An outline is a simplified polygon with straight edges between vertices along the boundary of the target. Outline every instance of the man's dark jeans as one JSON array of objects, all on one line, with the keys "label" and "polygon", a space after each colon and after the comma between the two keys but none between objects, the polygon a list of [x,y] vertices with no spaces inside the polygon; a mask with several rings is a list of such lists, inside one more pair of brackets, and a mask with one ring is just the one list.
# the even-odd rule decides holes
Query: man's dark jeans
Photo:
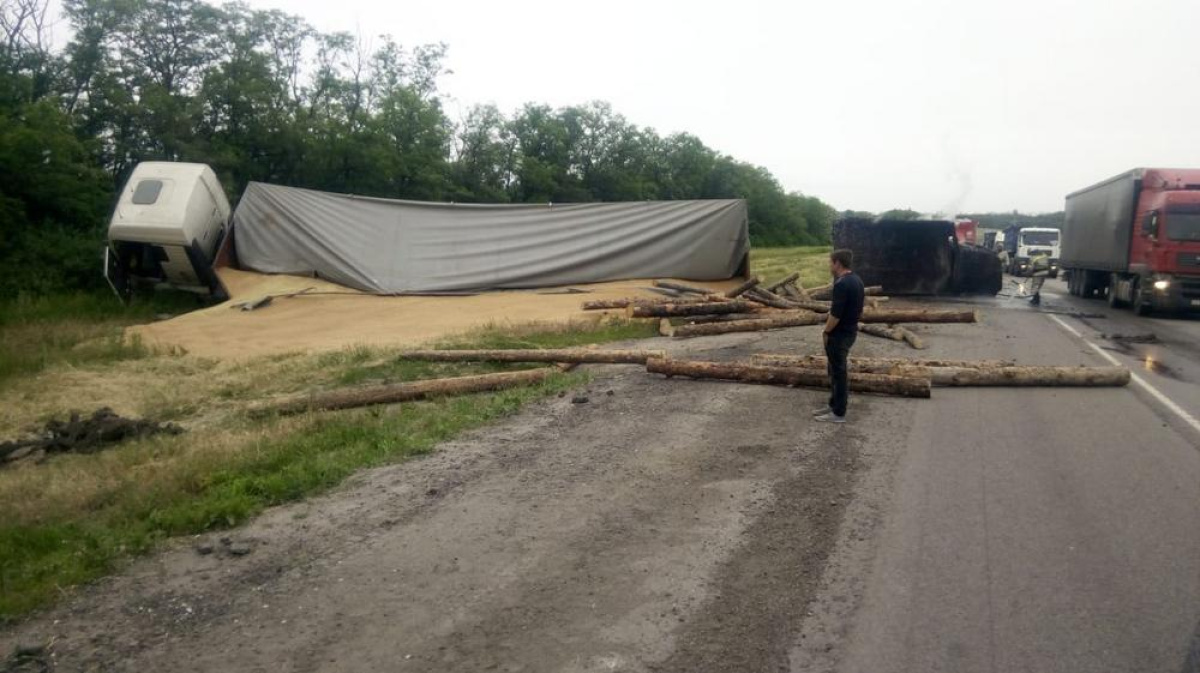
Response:
[{"label": "man's dark jeans", "polygon": [[829,406],[834,414],[838,416],[846,416],[848,401],[848,358],[850,350],[856,339],[857,334],[833,334],[828,337],[825,346],[829,374],[831,382],[831,394],[829,402]]}]

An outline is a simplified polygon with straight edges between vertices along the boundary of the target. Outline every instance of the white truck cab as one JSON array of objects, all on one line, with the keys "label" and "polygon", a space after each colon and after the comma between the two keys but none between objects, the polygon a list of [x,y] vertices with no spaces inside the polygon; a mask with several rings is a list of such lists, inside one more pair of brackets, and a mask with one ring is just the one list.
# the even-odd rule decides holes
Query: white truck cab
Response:
[{"label": "white truck cab", "polygon": [[129,298],[135,284],[166,284],[176,288],[221,297],[224,291],[213,269],[213,261],[225,235],[231,209],[220,183],[211,168],[202,164],[163,162],[144,162],[137,165],[121,192],[109,225],[105,267],[108,280],[122,300]]},{"label": "white truck cab", "polygon": [[1010,246],[1010,250],[1015,247],[1015,251],[1011,252],[1011,272],[1015,275],[1027,275],[1030,271],[1032,259],[1036,256],[1048,254],[1050,259],[1050,277],[1057,277],[1060,254],[1060,231],[1054,228],[1022,227],[1017,234],[1015,244],[1005,241]]}]

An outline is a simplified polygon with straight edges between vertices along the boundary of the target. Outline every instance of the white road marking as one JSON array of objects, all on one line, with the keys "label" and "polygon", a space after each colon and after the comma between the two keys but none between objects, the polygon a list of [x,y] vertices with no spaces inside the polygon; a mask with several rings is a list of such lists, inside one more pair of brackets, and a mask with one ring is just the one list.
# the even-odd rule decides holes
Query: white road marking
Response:
[{"label": "white road marking", "polygon": [[[1163,393],[1149,383],[1139,375],[1131,371],[1131,380],[1198,432],[1200,432],[1200,420],[1193,416]],[[1077,330],[1056,315],[1047,316],[1057,323],[1064,329],[1081,340],[1113,365],[1122,366],[1120,360],[1087,339]]]}]

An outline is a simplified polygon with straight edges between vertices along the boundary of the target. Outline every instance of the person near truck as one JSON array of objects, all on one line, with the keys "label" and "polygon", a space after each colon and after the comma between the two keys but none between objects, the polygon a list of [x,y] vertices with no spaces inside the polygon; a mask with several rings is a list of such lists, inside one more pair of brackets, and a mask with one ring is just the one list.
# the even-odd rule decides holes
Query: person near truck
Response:
[{"label": "person near truck", "polygon": [[824,327],[823,338],[831,391],[828,405],[814,412],[815,420],[823,422],[845,423],[848,406],[848,363],[849,353],[857,337],[858,323],[864,306],[865,288],[860,278],[852,272],[853,256],[851,250],[839,249],[830,253],[830,271],[834,278],[831,307]]},{"label": "person near truck", "polygon": [[1002,243],[997,243],[995,249],[1001,265],[1002,273],[1008,271],[1010,262],[1010,257],[1008,252]]},{"label": "person near truck", "polygon": [[1031,278],[1030,283],[1030,292],[1032,295],[1030,303],[1036,306],[1041,304],[1040,291],[1050,271],[1050,256],[1048,252],[1039,252],[1032,257],[1030,265]]}]

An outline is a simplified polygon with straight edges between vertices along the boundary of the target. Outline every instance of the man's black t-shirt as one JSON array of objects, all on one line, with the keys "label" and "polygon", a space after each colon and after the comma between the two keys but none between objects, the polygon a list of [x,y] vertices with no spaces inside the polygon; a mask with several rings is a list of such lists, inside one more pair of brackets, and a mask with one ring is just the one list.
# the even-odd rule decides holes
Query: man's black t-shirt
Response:
[{"label": "man's black t-shirt", "polygon": [[839,319],[838,323],[830,333],[834,335],[852,335],[857,333],[858,323],[862,313],[864,302],[865,288],[860,278],[852,272],[836,280],[832,289],[832,305],[830,311],[831,315]]}]

